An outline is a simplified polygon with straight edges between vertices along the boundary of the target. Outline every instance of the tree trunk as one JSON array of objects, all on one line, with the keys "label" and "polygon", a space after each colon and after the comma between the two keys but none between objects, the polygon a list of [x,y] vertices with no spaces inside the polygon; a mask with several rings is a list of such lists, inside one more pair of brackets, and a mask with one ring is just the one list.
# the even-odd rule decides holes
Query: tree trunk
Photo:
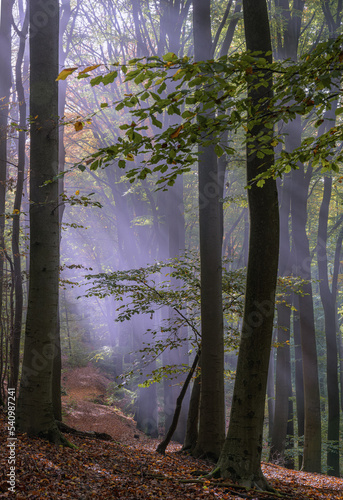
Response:
[{"label": "tree trunk", "polygon": [[[286,289],[280,303],[277,306],[278,336],[278,341],[276,367],[275,407],[274,424],[270,452],[270,461],[281,465],[285,465],[285,460],[284,456],[287,440],[287,430],[289,421],[293,418],[293,411],[290,416],[292,389],[291,369],[290,350],[290,332],[291,316],[290,291]],[[290,205],[290,175],[285,175],[283,181],[282,187],[279,188],[280,208],[280,244],[279,267],[279,276],[285,276],[290,275],[290,267],[291,257],[289,227]],[[289,465],[293,468],[293,463],[288,461]]]},{"label": "tree trunk", "polygon": [[275,377],[274,358],[274,353],[275,349],[272,347],[270,356],[268,374],[267,389],[268,411],[268,439],[271,443],[274,425],[275,403],[275,388],[274,381]]},{"label": "tree trunk", "polygon": [[186,434],[184,443],[183,450],[192,453],[195,449],[198,437],[199,410],[200,403],[201,381],[201,376],[199,372],[194,381],[192,389],[187,420]]},{"label": "tree trunk", "polygon": [[[215,474],[230,478],[248,487],[255,486],[266,489],[268,485],[261,470],[262,437],[269,361],[272,337],[279,248],[279,225],[278,202],[276,183],[274,179],[268,179],[262,188],[258,188],[253,180],[257,174],[270,168],[274,161],[274,155],[270,154],[261,159],[255,154],[259,147],[258,135],[269,138],[268,148],[272,149],[271,145],[273,133],[259,122],[252,129],[247,141],[254,146],[253,150],[247,147],[247,163],[248,197],[250,213],[250,236],[245,303],[242,332],[231,411],[229,429]],[[245,33],[248,50],[271,54],[271,46],[267,6],[265,1],[244,0],[243,5]],[[264,78],[268,88],[263,86],[257,87],[258,79],[253,75],[247,91],[252,103],[250,118],[268,104],[267,99],[262,106],[258,101],[268,95],[272,98],[272,76],[267,74]],[[271,55],[265,55],[266,60],[271,61]]]},{"label": "tree trunk", "polygon": [[11,354],[11,366],[10,387],[17,388],[19,371],[19,366],[20,346],[22,326],[23,302],[23,288],[21,272],[21,258],[19,241],[20,237],[20,214],[23,195],[25,167],[25,160],[26,154],[25,150],[26,136],[25,128],[26,128],[27,109],[24,88],[22,78],[22,67],[28,29],[28,13],[26,13],[20,35],[19,49],[17,57],[16,68],[16,87],[19,109],[19,127],[21,130],[18,134],[18,162],[17,181],[15,198],[13,208],[12,247],[14,274],[15,307],[14,320],[14,324]]},{"label": "tree trunk", "polygon": [[[0,37],[0,65],[1,69],[0,78],[0,321],[2,321],[3,289],[4,275],[4,254],[5,246],[4,241],[5,215],[6,182],[7,178],[7,131],[9,107],[9,102],[11,86],[11,76],[12,72],[11,63],[11,25],[12,7],[15,0],[1,0]],[[2,380],[5,375],[6,363],[2,363],[0,375]],[[1,348],[2,346],[4,329],[1,327]],[[3,403],[2,396],[0,393],[0,404]]]},{"label": "tree trunk", "polygon": [[339,438],[340,416],[338,375],[338,353],[336,333],[336,296],[334,289],[330,290],[329,283],[327,249],[326,251],[328,233],[327,229],[332,186],[332,177],[325,176],[323,196],[319,216],[317,249],[318,271],[320,294],[324,312],[325,324],[326,346],[327,385],[328,403],[328,440],[327,463],[329,474],[338,477],[340,476],[339,456]]},{"label": "tree trunk", "polygon": [[[296,405],[298,444],[299,447],[303,448],[304,434],[304,395],[303,370],[300,329],[299,310],[299,304],[298,295],[294,293],[293,300],[293,305],[296,309],[293,313],[293,325],[294,347],[294,353],[295,385]],[[298,454],[298,464],[299,470],[302,466],[303,458],[303,454],[302,452]]]},{"label": "tree trunk", "polygon": [[38,0],[30,0],[30,114],[34,118],[30,125],[31,142],[30,187],[30,279],[23,365],[18,403],[17,422],[20,430],[29,434],[43,436],[56,443],[60,443],[62,439],[54,418],[52,399],[52,372],[58,324],[59,254],[58,182],[54,179],[58,173],[58,89],[56,79],[59,72],[58,60],[59,12],[58,0],[50,0],[49,4],[43,4]]},{"label": "tree trunk", "polygon": [[[222,304],[222,264],[221,259],[222,237],[220,197],[220,185],[218,177],[217,158],[212,145],[205,148],[199,147],[200,156],[198,165],[199,187],[199,219],[200,241],[201,293],[201,392],[198,441],[194,454],[198,457],[202,456],[214,460],[218,459],[225,437],[224,371],[223,311]],[[193,6],[194,54],[197,61],[210,59],[212,45],[210,7],[210,0],[195,0]]]},{"label": "tree trunk", "polygon": [[[310,166],[305,174],[304,165],[300,164],[298,170],[292,171],[292,191],[291,206],[292,236],[295,252],[296,265],[293,274],[306,281],[301,288],[303,293],[298,296],[303,372],[304,394],[304,406],[305,416],[303,470],[310,472],[321,472],[321,425],[319,381],[314,316],[311,276],[311,257],[308,238],[306,233],[308,188],[312,170]],[[292,121],[293,125],[287,140],[288,150],[292,150],[299,145],[302,131],[300,117]]]}]

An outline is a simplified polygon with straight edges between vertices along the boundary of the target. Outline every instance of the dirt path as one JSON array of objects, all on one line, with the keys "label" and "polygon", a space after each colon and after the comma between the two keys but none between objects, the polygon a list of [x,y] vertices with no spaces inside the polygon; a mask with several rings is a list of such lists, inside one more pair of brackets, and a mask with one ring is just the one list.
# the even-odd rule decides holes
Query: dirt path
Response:
[{"label": "dirt path", "polygon": [[[115,407],[98,404],[105,401],[106,390],[110,382],[100,371],[90,365],[86,367],[71,369],[66,371],[62,378],[62,386],[66,391],[67,395],[62,396],[63,414],[63,421],[68,425],[82,431],[89,431],[104,432],[112,436],[115,440],[127,445],[144,447],[151,450],[156,448],[160,440],[152,439],[148,437],[143,433],[137,430],[135,421],[123,413],[120,407],[120,400]],[[180,445],[174,444],[170,444],[170,450],[176,450],[180,448]]]}]

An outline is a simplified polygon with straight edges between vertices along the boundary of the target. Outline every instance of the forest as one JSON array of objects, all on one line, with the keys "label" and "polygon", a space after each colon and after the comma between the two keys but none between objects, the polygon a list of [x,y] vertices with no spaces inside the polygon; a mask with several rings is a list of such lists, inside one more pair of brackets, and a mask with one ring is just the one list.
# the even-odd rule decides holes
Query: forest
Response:
[{"label": "forest", "polygon": [[343,498],[342,462],[343,446],[343,209],[343,111],[342,92],[343,53],[342,0],[58,0],[1,0],[0,39],[0,402],[2,463],[0,496],[20,498],[252,498]]}]

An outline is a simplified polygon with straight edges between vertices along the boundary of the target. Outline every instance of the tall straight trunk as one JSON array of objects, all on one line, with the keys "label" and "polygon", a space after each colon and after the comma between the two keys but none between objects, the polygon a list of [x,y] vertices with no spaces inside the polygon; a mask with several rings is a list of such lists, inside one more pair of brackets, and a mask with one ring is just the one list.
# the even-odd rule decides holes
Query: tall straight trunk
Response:
[{"label": "tall straight trunk", "polygon": [[12,247],[14,274],[15,307],[14,318],[14,322],[11,357],[11,375],[10,386],[16,389],[18,382],[20,346],[22,326],[23,306],[23,288],[21,272],[21,258],[19,241],[20,237],[20,214],[23,195],[24,181],[26,158],[25,146],[26,140],[26,134],[25,130],[27,109],[25,93],[22,78],[22,67],[26,43],[26,38],[28,30],[28,12],[23,21],[23,26],[20,35],[19,49],[17,57],[16,68],[16,87],[19,109],[19,127],[21,130],[18,136],[18,160],[17,181],[15,197],[13,208]]},{"label": "tall straight trunk", "polygon": [[59,246],[58,183],[55,178],[58,173],[58,89],[56,79],[59,72],[58,60],[59,12],[58,0],[51,0],[47,6],[36,0],[31,0],[30,5],[30,113],[34,119],[30,125],[31,144],[30,149],[30,279],[23,365],[18,403],[17,423],[20,430],[29,434],[43,436],[58,444],[62,439],[55,422],[52,401],[52,372],[58,324],[59,258]]},{"label": "tall straight trunk", "polygon": [[[198,167],[199,189],[200,266],[201,272],[201,392],[198,441],[194,454],[198,456],[205,456],[214,460],[218,459],[225,437],[224,373],[223,311],[222,306],[222,264],[221,260],[222,238],[222,224],[220,201],[220,183],[218,177],[217,159],[213,145],[205,148],[199,147],[200,153]],[[210,0],[194,0],[193,6],[194,53],[196,61],[210,59],[212,46],[210,8]]]},{"label": "tall straight trunk", "polygon": [[[248,198],[250,214],[250,234],[245,303],[241,341],[238,358],[228,434],[216,470],[212,473],[233,479],[246,486],[256,485],[261,488],[266,489],[268,485],[262,473],[261,466],[262,440],[267,380],[272,337],[279,250],[279,221],[277,187],[274,179],[268,179],[262,188],[258,188],[254,180],[258,173],[268,170],[274,164],[274,154],[269,154],[260,159],[255,152],[259,147],[259,136],[269,139],[265,142],[271,150],[273,132],[261,123],[255,123],[248,136],[248,144],[253,145],[253,149],[247,148],[247,164]],[[271,46],[267,6],[265,0],[243,0],[245,33],[247,49],[251,51],[261,51],[266,59],[271,63]],[[263,108],[268,106],[268,97],[272,97],[272,77],[269,73],[264,76],[264,85],[258,86],[259,80],[253,71],[248,88],[248,96],[251,101],[251,114],[248,119],[256,115],[257,111],[262,114]]]},{"label": "tall straight trunk", "polygon": [[[310,165],[305,173],[304,165],[299,164],[299,169],[292,171],[291,204],[292,238],[295,255],[294,275],[305,281],[302,287],[303,293],[298,295],[300,332],[301,341],[303,372],[305,421],[304,426],[304,451],[302,469],[309,472],[321,472],[321,429],[320,398],[316,341],[311,275],[311,257],[308,238],[306,233],[307,217],[307,202],[309,185],[312,173]],[[292,122],[286,144],[290,152],[300,145],[302,130],[300,117],[298,116]]]},{"label": "tall straight trunk", "polygon": [[[4,270],[5,248],[4,239],[5,217],[6,182],[7,176],[7,130],[11,84],[11,25],[12,7],[15,0],[1,0],[0,40],[0,65],[1,69],[0,76],[0,317],[1,339],[2,340],[4,329],[2,323],[2,317]],[[0,377],[3,378],[6,363],[1,364],[2,370],[0,373]],[[0,394],[0,404],[2,398]]]},{"label": "tall straight trunk", "polygon": [[[284,461],[283,457],[286,446],[290,448],[294,433],[292,391],[292,384],[289,339],[290,339],[291,310],[280,303],[278,307],[278,324],[280,341],[283,345],[278,348],[276,386],[276,402],[275,429],[270,452],[282,458],[283,465],[294,468],[294,461],[290,458]],[[296,62],[299,41],[303,9],[305,4],[305,0],[295,0],[291,3],[287,0],[275,0],[276,40],[276,47],[277,59],[282,60],[289,58]],[[280,276],[286,276],[291,274],[292,260],[293,254],[290,247],[290,234],[289,219],[290,215],[291,175],[284,176],[280,195],[280,247],[279,270]],[[288,136],[292,134],[292,124],[288,125],[282,122],[278,128],[285,134],[285,141],[287,145]],[[286,296],[291,297],[291,292],[287,289]]]},{"label": "tall straight trunk", "polygon": [[336,294],[333,288],[331,291],[329,285],[327,248],[329,207],[331,198],[332,184],[332,177],[324,176],[324,188],[322,201],[319,216],[317,250],[318,272],[320,294],[324,312],[325,324],[326,346],[327,390],[328,398],[328,445],[327,458],[328,474],[335,476],[340,477],[339,450],[340,407],[339,401],[338,366],[338,351],[336,333]]},{"label": "tall straight trunk", "polygon": [[321,472],[321,429],[320,398],[316,341],[314,315],[311,279],[311,258],[308,238],[306,232],[307,210],[307,200],[310,172],[305,173],[302,164],[298,169],[292,172],[293,181],[292,192],[292,233],[296,255],[296,275],[306,282],[302,286],[303,293],[298,296],[303,372],[305,424],[304,431],[304,451],[302,469],[309,472]]},{"label": "tall straight trunk", "polygon": [[[295,381],[296,411],[297,424],[298,446],[302,449],[304,438],[304,395],[303,372],[301,341],[300,328],[298,295],[294,293],[293,300],[293,305],[295,309],[293,313],[293,326],[294,348],[294,359]],[[303,458],[303,454],[302,452],[298,454],[298,462],[299,470],[302,466]]]},{"label": "tall straight trunk", "polygon": [[[284,455],[287,439],[287,429],[289,421],[293,418],[293,411],[290,416],[292,390],[290,344],[290,333],[291,315],[290,292],[286,288],[283,300],[277,306],[278,336],[278,341],[276,365],[275,396],[275,406],[274,427],[272,436],[270,452],[270,461],[285,465],[285,460]],[[290,274],[290,268],[291,256],[289,226],[290,208],[290,176],[286,175],[283,180],[283,184],[279,187],[280,209],[280,239],[279,276],[286,276]]]},{"label": "tall straight trunk", "polygon": [[[55,352],[53,368],[52,394],[54,415],[56,420],[62,421],[61,379],[62,364],[61,353],[60,329],[61,306],[59,302],[57,336],[55,346]],[[61,12],[59,40],[59,67],[63,68],[67,53],[63,51],[63,44],[64,34],[70,20],[71,15],[70,0],[63,0],[61,3]],[[59,81],[58,106],[58,114],[60,121],[64,115],[67,85],[66,81]],[[60,173],[64,171],[65,161],[64,134],[64,126],[60,126],[59,131],[59,150],[58,154],[59,162],[58,171]],[[64,210],[65,206],[63,203],[59,203],[58,211],[59,217],[60,242],[62,237],[61,229]],[[59,197],[64,191],[64,177],[60,177],[58,184]],[[71,43],[72,33],[69,33],[67,46]]]}]

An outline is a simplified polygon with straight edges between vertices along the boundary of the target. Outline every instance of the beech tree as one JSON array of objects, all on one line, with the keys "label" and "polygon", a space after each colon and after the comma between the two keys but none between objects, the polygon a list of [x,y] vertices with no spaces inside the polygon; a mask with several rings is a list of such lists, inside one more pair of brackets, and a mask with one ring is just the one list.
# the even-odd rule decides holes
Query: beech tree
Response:
[{"label": "beech tree", "polygon": [[[258,187],[255,180],[260,171],[267,171],[274,163],[273,144],[273,134],[271,129],[266,127],[263,121],[256,120],[256,116],[268,108],[269,100],[273,95],[271,73],[263,74],[264,85],[258,86],[259,72],[254,75],[254,66],[252,66],[251,80],[248,84],[248,97],[250,104],[248,111],[247,173],[248,195],[250,215],[250,233],[245,302],[242,331],[230,417],[229,430],[214,474],[230,478],[246,486],[267,489],[268,485],[261,470],[262,437],[270,351],[272,338],[279,245],[279,219],[276,180],[270,177],[262,187]],[[244,25],[247,50],[259,51],[270,63],[272,55],[267,6],[265,0],[243,0]],[[268,148],[271,152],[261,157],[257,153],[261,144],[259,137],[267,138]]]},{"label": "beech tree", "polygon": [[[224,375],[224,349],[223,326],[222,287],[222,234],[220,198],[217,158],[213,145],[203,147],[199,146],[198,174],[199,178],[199,218],[201,278],[201,386],[198,439],[194,454],[200,456],[206,456],[213,459],[218,459],[225,437]],[[210,10],[211,4],[210,0],[195,0],[193,6],[194,52],[196,61],[207,60],[211,58],[212,38],[211,33]]]},{"label": "beech tree", "polygon": [[28,306],[26,324],[24,353],[17,414],[17,424],[20,431],[33,435],[43,436],[56,443],[63,441],[54,418],[52,398],[52,372],[58,323],[59,251],[59,242],[58,183],[55,178],[58,173],[58,92],[56,79],[58,74],[59,0],[52,0],[44,5],[38,0],[30,0],[30,112],[31,116],[30,133],[30,272]]},{"label": "beech tree", "polygon": [[[0,214],[2,215],[0,218],[0,320],[2,320],[3,295],[5,248],[4,236],[5,224],[5,218],[3,215],[5,212],[7,169],[7,156],[8,152],[7,141],[8,136],[7,131],[10,96],[11,87],[12,83],[11,78],[11,25],[12,7],[15,0],[1,0],[1,7],[0,32],[0,61],[2,69],[0,77]],[[4,341],[4,329],[1,328],[0,340],[2,346]],[[5,365],[1,363],[0,375],[3,376]],[[0,394],[0,405],[3,400]]]}]

